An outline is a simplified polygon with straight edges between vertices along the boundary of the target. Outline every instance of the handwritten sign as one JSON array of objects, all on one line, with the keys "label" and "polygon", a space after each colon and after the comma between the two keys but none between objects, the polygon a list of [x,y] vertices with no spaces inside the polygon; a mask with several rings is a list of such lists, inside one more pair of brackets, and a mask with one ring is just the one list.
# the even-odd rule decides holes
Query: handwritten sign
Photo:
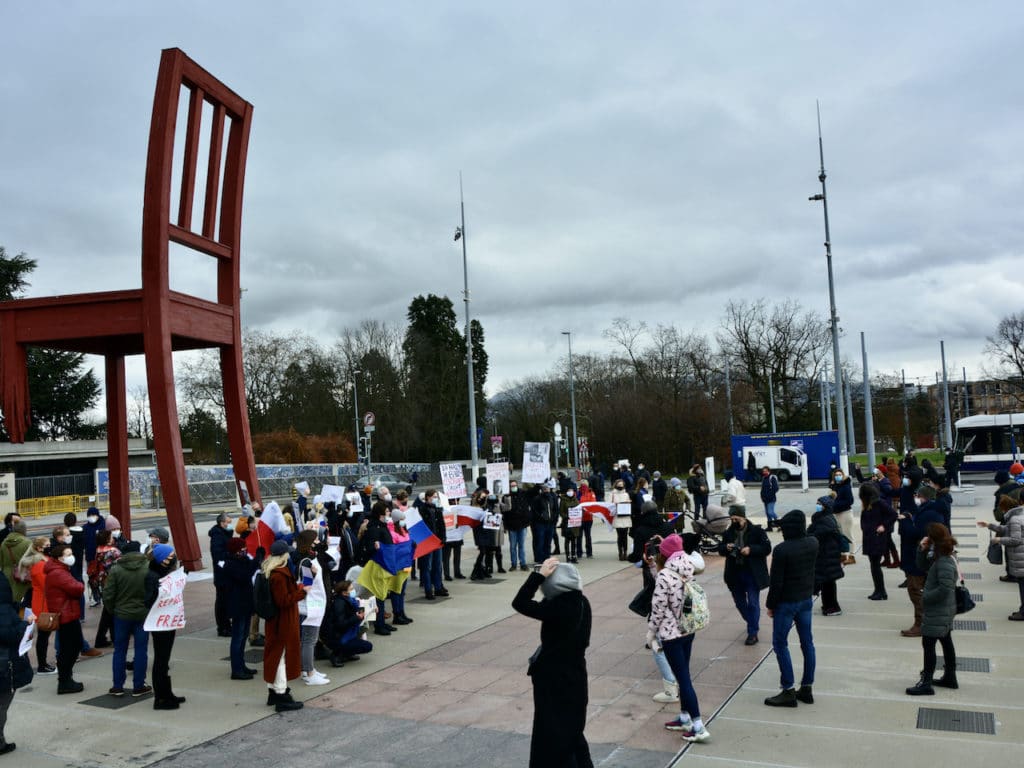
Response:
[{"label": "handwritten sign", "polygon": [[175,630],[185,628],[185,616],[183,594],[188,575],[183,569],[179,569],[160,579],[158,596],[144,622],[144,628],[147,632]]},{"label": "handwritten sign", "polygon": [[506,462],[493,462],[486,464],[486,472],[487,486],[499,499],[505,494],[509,492],[510,479],[509,464]]},{"label": "handwritten sign", "polygon": [[581,505],[576,506],[568,509],[567,514],[567,528],[578,528],[582,526],[584,510]]},{"label": "handwritten sign", "polygon": [[462,465],[457,463],[440,464],[440,471],[444,493],[450,498],[460,498],[466,495],[466,488]]},{"label": "handwritten sign", "polygon": [[483,519],[482,528],[486,530],[500,530],[502,525],[502,513],[488,513]]},{"label": "handwritten sign", "polygon": [[327,484],[323,484],[320,494],[321,501],[325,503],[329,501],[339,504],[344,501],[345,490],[343,486]]},{"label": "handwritten sign", "polygon": [[550,444],[537,442],[525,442],[524,447],[524,452],[522,476],[522,481],[529,483],[540,483],[545,481],[551,476],[550,459]]}]

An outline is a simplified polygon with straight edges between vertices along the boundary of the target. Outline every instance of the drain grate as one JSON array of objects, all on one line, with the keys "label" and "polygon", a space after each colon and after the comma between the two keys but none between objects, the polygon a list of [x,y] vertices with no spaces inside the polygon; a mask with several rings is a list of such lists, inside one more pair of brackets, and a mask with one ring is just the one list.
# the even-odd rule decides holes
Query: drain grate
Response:
[{"label": "drain grate", "polygon": [[987,625],[985,621],[981,620],[954,620],[953,625],[955,630],[966,631],[987,631]]},{"label": "drain grate", "polygon": [[976,533],[958,533],[955,538],[977,538],[978,534]]},{"label": "drain grate", "polygon": [[152,697],[152,693],[142,697],[133,697],[129,692],[123,696],[117,697],[108,694],[81,701],[80,704],[113,710],[124,708],[140,701],[149,701]]},{"label": "drain grate", "polygon": [[[990,673],[990,661],[988,658],[976,657],[957,657],[957,671],[964,672],[971,672]],[[937,661],[937,669],[944,669],[944,660],[940,657]]]},{"label": "drain grate", "polygon": [[963,549],[977,549],[979,548],[977,544],[958,544],[958,550]]},{"label": "drain grate", "polygon": [[967,572],[969,573],[963,573],[962,575],[965,580],[982,580],[982,574],[980,573]]},{"label": "drain grate", "polygon": [[971,598],[975,601],[973,602],[979,603],[984,601],[984,595],[979,593],[971,593]]},{"label": "drain grate", "polygon": [[917,729],[926,729],[991,735],[995,735],[995,722],[994,713],[930,708],[919,708],[917,724]]},{"label": "drain grate", "polygon": [[980,562],[980,557],[964,557],[962,556],[957,558],[961,562],[972,562],[976,563]]}]

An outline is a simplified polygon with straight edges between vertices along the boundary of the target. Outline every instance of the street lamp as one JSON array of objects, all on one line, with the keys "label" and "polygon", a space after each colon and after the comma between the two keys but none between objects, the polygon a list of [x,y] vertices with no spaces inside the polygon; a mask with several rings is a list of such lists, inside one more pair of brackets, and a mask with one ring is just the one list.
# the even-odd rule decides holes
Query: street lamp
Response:
[{"label": "street lamp", "polygon": [[571,407],[573,451],[573,462],[575,468],[579,469],[578,442],[577,422],[574,389],[574,373],[571,341],[572,331],[563,331],[561,335],[566,335],[568,340],[569,358],[569,376]]},{"label": "street lamp", "polygon": [[[359,426],[360,421],[358,403],[358,398],[357,377],[361,374],[361,370],[356,369],[352,371],[351,389],[353,393],[354,405],[354,439],[357,450],[357,465],[359,462],[360,446],[361,442]],[[369,474],[369,465],[366,472]]]},{"label": "street lamp", "polygon": [[[833,361],[838,384],[841,380],[841,365],[838,336],[839,332],[836,306],[827,202],[826,177],[823,156],[823,146],[820,119],[820,107],[817,103],[820,168],[818,176],[823,192],[809,197],[809,201],[821,201],[823,205],[826,251],[830,305],[830,326],[833,351]],[[849,461],[846,439],[846,430],[843,398],[841,389],[836,399],[836,420],[838,428],[839,455],[840,465],[844,472],[848,472]]]},{"label": "street lamp", "polygon": [[474,376],[470,314],[469,306],[470,300],[470,294],[468,286],[468,263],[467,259],[464,204],[462,175],[460,171],[460,202],[461,226],[456,228],[454,241],[462,240],[462,249],[464,272],[465,327],[469,410],[472,476],[475,480],[479,475],[479,462],[477,436]]}]

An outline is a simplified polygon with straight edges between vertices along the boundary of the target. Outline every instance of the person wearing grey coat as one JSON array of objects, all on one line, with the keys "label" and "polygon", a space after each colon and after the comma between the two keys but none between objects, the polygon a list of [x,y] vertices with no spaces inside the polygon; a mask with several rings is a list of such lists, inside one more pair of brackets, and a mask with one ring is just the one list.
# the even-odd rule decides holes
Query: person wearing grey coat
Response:
[{"label": "person wearing grey coat", "polygon": [[[917,553],[917,567],[926,572],[922,598],[923,611],[921,629],[924,665],[919,682],[905,691],[909,695],[934,695],[934,686],[958,689],[956,674],[956,656],[951,634],[956,614],[955,590],[958,579],[958,565],[953,553],[957,542],[942,523],[931,523],[928,527],[926,536],[921,540]],[[944,660],[944,673],[940,679],[932,680],[937,665],[935,643],[941,643]]]},{"label": "person wearing grey coat", "polygon": [[977,521],[978,527],[985,527],[997,534],[991,541],[1004,546],[1007,568],[1007,572],[1011,578],[1017,581],[1020,595],[1020,605],[1017,611],[1011,614],[1008,618],[1012,621],[1024,621],[1024,506],[1017,506],[1005,512],[1002,524]]}]

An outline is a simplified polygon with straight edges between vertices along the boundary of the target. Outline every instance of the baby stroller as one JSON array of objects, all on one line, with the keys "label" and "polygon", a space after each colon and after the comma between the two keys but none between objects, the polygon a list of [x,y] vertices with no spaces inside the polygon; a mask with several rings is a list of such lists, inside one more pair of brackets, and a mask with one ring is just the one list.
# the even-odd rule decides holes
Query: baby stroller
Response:
[{"label": "baby stroller", "polygon": [[700,538],[698,545],[699,551],[703,554],[717,553],[721,540],[721,536],[729,526],[731,521],[728,513],[723,507],[715,505],[709,505],[706,510],[707,519],[692,519],[691,528]]}]

